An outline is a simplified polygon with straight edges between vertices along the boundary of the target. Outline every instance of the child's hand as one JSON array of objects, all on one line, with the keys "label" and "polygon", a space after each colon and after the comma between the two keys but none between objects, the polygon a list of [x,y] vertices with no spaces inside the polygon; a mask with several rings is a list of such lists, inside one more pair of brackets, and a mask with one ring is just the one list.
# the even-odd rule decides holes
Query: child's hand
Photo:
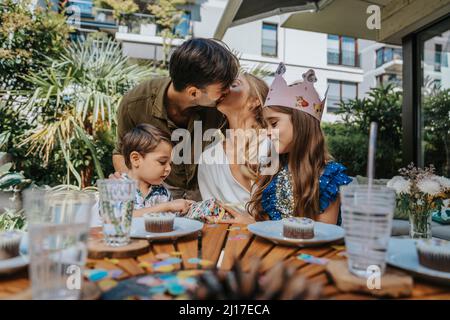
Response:
[{"label": "child's hand", "polygon": [[186,214],[188,211],[192,203],[196,202],[195,201],[182,199],[177,199],[166,203],[168,207],[168,211],[174,212],[178,212],[184,214]]}]

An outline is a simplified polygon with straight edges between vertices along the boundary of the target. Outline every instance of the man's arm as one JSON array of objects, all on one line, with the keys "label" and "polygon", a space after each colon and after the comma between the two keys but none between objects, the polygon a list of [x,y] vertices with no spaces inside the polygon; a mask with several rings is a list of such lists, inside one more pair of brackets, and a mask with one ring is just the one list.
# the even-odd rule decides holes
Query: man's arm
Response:
[{"label": "man's arm", "polygon": [[122,155],[118,154],[113,154],[112,158],[113,166],[115,170],[115,172],[124,173],[125,173],[129,170],[128,169],[125,164],[124,158]]}]

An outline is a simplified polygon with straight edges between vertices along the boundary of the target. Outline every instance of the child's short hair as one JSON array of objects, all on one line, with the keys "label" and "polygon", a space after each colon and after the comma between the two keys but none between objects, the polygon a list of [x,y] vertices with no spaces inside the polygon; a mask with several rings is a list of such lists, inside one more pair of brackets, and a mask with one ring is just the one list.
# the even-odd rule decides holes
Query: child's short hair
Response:
[{"label": "child's short hair", "polygon": [[148,124],[139,124],[134,128],[127,133],[125,135],[122,139],[122,154],[125,159],[125,164],[130,170],[131,168],[130,154],[135,151],[142,155],[143,157],[147,154],[151,152],[158,146],[161,141],[167,142],[172,146],[171,138],[169,134],[152,125]]}]

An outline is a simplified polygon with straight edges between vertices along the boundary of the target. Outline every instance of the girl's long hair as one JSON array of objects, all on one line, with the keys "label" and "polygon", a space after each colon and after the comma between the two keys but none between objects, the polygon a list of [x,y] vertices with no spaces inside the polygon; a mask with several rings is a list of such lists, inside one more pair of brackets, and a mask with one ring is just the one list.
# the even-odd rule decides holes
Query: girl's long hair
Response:
[{"label": "girl's long hair", "polygon": [[[301,111],[290,108],[274,106],[272,108],[279,112],[290,115],[293,128],[293,137],[291,151],[287,154],[280,155],[280,165],[286,165],[287,164],[292,177],[292,181],[294,200],[294,216],[302,216],[314,219],[315,215],[319,213],[319,178],[327,162],[332,159],[327,149],[323,133],[320,127],[320,123],[310,115]],[[264,220],[268,218],[262,207],[262,193],[274,176],[259,176],[254,186],[251,199],[246,207],[249,213],[254,216],[256,220]]]}]

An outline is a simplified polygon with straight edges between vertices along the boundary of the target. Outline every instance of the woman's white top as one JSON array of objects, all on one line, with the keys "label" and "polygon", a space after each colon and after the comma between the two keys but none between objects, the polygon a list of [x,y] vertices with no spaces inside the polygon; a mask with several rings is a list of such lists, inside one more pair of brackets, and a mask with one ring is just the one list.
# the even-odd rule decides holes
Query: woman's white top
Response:
[{"label": "woman's white top", "polygon": [[232,174],[229,160],[225,152],[223,145],[224,137],[219,135],[215,137],[214,142],[207,146],[203,152],[199,160],[198,171],[198,179],[199,189],[203,200],[213,198],[239,212],[244,212],[246,203],[250,200],[250,192],[242,185],[238,182]]}]

